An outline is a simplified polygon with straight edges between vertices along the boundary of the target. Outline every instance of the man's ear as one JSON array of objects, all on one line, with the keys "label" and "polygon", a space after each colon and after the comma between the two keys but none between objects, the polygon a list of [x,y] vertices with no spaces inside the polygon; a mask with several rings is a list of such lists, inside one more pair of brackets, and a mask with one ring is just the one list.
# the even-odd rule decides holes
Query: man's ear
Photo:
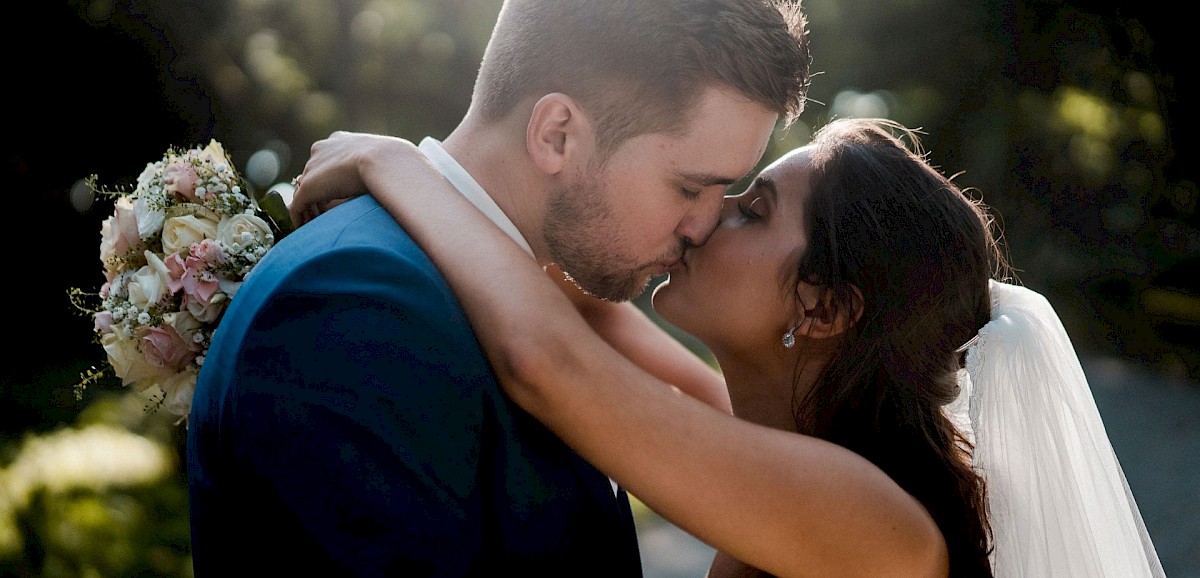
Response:
[{"label": "man's ear", "polygon": [[527,150],[536,167],[548,175],[557,175],[570,166],[572,159],[584,153],[584,149],[590,147],[593,141],[593,133],[590,121],[573,99],[563,93],[550,93],[540,98],[534,105],[527,128],[526,137]]},{"label": "man's ear", "polygon": [[796,294],[797,304],[799,311],[795,334],[817,339],[822,339],[842,334],[859,321],[863,311],[863,299],[861,291],[855,286],[851,285],[850,299],[848,304],[834,299],[833,292],[822,286],[801,281],[797,283]]}]

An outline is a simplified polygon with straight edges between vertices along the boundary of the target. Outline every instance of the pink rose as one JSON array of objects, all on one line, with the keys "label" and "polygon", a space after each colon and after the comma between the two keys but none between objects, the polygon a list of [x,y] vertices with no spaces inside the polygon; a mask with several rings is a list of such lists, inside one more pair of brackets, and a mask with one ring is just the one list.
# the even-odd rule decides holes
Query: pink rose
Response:
[{"label": "pink rose", "polygon": [[189,297],[206,307],[213,295],[219,290],[219,284],[215,276],[209,269],[209,263],[198,257],[192,255],[182,259],[178,253],[172,253],[165,262],[171,280],[168,285],[172,294],[181,290]]},{"label": "pink rose", "polygon": [[94,329],[97,334],[104,335],[112,332],[112,313],[108,311],[99,311],[94,316]]},{"label": "pink rose", "polygon": [[204,262],[190,257],[187,261],[189,274],[182,279],[185,294],[206,304],[210,301],[212,297],[219,289],[219,284],[216,277],[205,266]]},{"label": "pink rose", "polygon": [[193,344],[187,342],[173,327],[166,324],[146,329],[142,336],[142,342],[143,350],[147,363],[153,366],[176,372],[183,370],[196,355]]},{"label": "pink rose", "polygon": [[167,269],[169,278],[168,284],[168,288],[171,294],[175,294],[182,289],[182,279],[186,272],[186,266],[183,258],[177,252],[169,255],[163,261]]},{"label": "pink rose", "polygon": [[225,253],[221,246],[213,239],[207,238],[197,243],[193,243],[190,248],[191,255],[213,265],[224,263],[227,258]]},{"label": "pink rose", "polygon": [[197,201],[196,186],[198,178],[194,168],[187,160],[176,160],[167,167],[164,174],[164,181],[166,190],[192,202]]}]

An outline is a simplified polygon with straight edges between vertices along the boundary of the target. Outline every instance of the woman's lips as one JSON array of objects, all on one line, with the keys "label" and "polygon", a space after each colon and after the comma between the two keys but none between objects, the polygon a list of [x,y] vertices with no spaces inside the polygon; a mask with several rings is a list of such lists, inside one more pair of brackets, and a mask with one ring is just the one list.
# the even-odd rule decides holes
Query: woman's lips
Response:
[{"label": "woman's lips", "polygon": [[667,270],[673,270],[679,268],[687,268],[686,252],[681,254],[679,258],[674,261],[667,266]]}]

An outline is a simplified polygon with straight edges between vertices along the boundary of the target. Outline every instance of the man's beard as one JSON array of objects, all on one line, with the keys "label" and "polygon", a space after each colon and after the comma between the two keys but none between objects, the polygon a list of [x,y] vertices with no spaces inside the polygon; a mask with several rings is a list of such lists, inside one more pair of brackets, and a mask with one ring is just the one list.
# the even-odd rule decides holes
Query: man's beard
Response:
[{"label": "man's beard", "polygon": [[577,184],[556,191],[550,200],[543,228],[543,232],[551,258],[582,291],[599,299],[616,302],[629,301],[644,292],[650,279],[643,271],[645,267],[620,252],[624,237],[614,220],[611,208],[596,185],[586,186]]}]

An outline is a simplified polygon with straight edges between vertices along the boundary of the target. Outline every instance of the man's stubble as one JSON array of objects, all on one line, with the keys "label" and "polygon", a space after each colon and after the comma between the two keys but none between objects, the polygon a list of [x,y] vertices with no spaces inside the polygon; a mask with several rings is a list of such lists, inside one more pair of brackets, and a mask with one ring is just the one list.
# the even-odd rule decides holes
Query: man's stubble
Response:
[{"label": "man's stubble", "polygon": [[542,229],[551,258],[581,290],[600,299],[616,302],[628,301],[638,296],[645,290],[650,279],[645,272],[648,264],[640,264],[625,252],[626,236],[615,219],[613,210],[597,180],[593,178],[587,183],[577,183],[555,190],[551,197]]}]

